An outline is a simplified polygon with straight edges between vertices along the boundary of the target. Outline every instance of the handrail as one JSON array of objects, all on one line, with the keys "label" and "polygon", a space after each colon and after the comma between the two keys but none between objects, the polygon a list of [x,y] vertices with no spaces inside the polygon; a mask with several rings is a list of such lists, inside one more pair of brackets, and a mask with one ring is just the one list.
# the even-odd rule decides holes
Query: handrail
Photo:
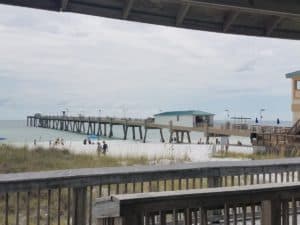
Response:
[{"label": "handrail", "polygon": [[[109,198],[101,198],[97,199],[94,205],[93,213],[99,224],[104,224],[109,221],[113,223],[116,219],[120,225],[140,225],[149,224],[145,221],[153,220],[159,222],[156,224],[178,224],[179,219],[187,225],[198,224],[198,219],[201,225],[208,225],[208,210],[215,221],[224,221],[224,224],[229,225],[232,217],[236,225],[237,216],[237,212],[242,214],[241,219],[244,225],[249,220],[255,225],[256,213],[260,216],[262,225],[280,225],[282,217],[284,218],[292,216],[293,224],[297,224],[297,205],[300,199],[300,182],[295,183],[279,184],[266,184],[238,187],[228,187],[204,189],[151,193],[131,194],[112,196]],[[249,213],[251,213],[251,217],[247,218]],[[214,213],[217,209],[219,213]],[[291,214],[289,209],[291,205]],[[254,209],[259,207],[260,210]]]},{"label": "handrail", "polygon": [[285,172],[292,171],[300,171],[300,158],[292,158],[288,159],[258,160],[228,161],[203,162],[199,163],[185,163],[168,165],[146,166],[109,167],[105,168],[96,168],[74,169],[39,172],[14,173],[0,174],[0,193],[18,190],[29,190],[37,185],[41,188],[51,188],[61,184],[63,186],[73,186],[77,187],[104,184],[139,182],[154,180],[196,178],[218,177],[231,176],[254,175],[259,173],[264,174]]},{"label": "handrail", "polygon": [[[270,160],[221,161],[217,162],[193,163],[168,165],[119,167],[113,168],[80,169],[22,173],[0,174],[0,212],[4,212],[5,225],[9,225],[9,218],[14,217],[19,219],[21,216],[29,220],[34,216],[37,225],[45,219],[41,214],[46,215],[50,225],[55,217],[58,225],[62,220],[66,224],[70,225],[71,220],[74,225],[92,225],[92,204],[96,197],[107,196],[114,194],[139,193],[150,192],[159,192],[213,187],[240,186],[267,183],[280,183],[292,181],[295,182],[300,180],[300,158],[292,159]],[[40,203],[46,204],[46,208],[40,209]],[[54,211],[53,207],[58,207]],[[25,210],[26,214],[22,214]]]}]

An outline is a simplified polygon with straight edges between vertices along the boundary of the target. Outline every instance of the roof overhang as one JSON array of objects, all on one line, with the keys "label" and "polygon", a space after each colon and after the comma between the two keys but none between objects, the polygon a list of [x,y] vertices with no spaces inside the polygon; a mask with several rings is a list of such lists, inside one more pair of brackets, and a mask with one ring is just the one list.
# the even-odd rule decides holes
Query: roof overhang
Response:
[{"label": "roof overhang", "polygon": [[0,0],[0,3],[61,12],[71,12],[91,15],[125,20],[177,27],[191,29],[208,31],[226,33],[279,38],[294,39],[300,39],[300,3],[296,0],[211,0]]},{"label": "roof overhang", "polygon": [[286,78],[294,79],[295,78],[300,78],[300,70],[298,71],[297,71],[289,73],[286,74]]}]

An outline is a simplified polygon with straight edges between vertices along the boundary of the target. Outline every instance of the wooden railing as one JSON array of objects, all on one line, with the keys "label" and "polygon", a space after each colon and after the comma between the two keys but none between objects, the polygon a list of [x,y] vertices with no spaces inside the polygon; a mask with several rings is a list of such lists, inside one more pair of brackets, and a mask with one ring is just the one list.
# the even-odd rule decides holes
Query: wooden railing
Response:
[{"label": "wooden railing", "polygon": [[7,225],[50,225],[54,224],[61,225],[89,225],[93,224],[93,217],[92,208],[93,202],[97,197],[131,193],[157,192],[214,187],[238,186],[252,184],[292,182],[300,180],[300,159],[251,161],[229,162],[213,162],[201,163],[181,164],[165,166],[138,166],[113,168],[68,170],[30,173],[4,174],[0,175],[0,224]]},{"label": "wooden railing", "polygon": [[115,224],[122,225],[164,225],[168,224],[201,225],[215,224],[234,225],[239,224],[282,225],[298,225],[298,207],[300,200],[300,182],[295,183],[279,184],[265,184],[239,187],[202,189],[179,191],[152,193],[132,194],[113,196],[109,198],[101,198],[97,200],[94,206],[94,216],[98,225],[111,225]]}]

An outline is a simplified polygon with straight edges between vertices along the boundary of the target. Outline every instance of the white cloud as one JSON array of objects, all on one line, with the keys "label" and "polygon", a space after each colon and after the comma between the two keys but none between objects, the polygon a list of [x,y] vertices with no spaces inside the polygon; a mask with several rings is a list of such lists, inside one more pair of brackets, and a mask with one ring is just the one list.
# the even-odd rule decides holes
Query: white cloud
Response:
[{"label": "white cloud", "polygon": [[[39,110],[45,112],[55,112],[66,106],[75,113],[83,109],[88,113],[96,113],[99,107],[105,108],[106,112],[121,113],[120,106],[127,106],[132,115],[150,115],[159,109],[194,108],[204,108],[208,110],[222,111],[224,106],[219,101],[225,102],[230,106],[246,113],[252,113],[261,105],[265,104],[274,107],[270,102],[278,97],[289,100],[290,84],[284,77],[285,73],[298,69],[298,60],[300,56],[300,42],[283,40],[226,35],[114,20],[76,14],[65,14],[14,7],[0,6],[0,95],[14,100],[16,106],[0,111],[0,117],[7,118],[7,111],[14,110],[13,117],[23,117],[32,110]],[[242,98],[246,96],[258,97],[257,103],[248,107],[247,102],[235,103],[230,99]],[[287,119],[290,114],[287,107],[284,112]]]}]

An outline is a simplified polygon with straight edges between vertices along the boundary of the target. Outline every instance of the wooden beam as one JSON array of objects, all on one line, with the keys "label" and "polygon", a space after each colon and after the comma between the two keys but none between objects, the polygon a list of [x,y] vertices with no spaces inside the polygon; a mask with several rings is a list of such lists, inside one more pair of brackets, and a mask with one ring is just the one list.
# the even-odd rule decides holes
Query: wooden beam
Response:
[{"label": "wooden beam", "polygon": [[123,19],[127,19],[132,8],[134,1],[135,0],[128,0],[126,5],[123,11],[123,16],[122,14]]},{"label": "wooden beam", "polygon": [[190,7],[190,4],[186,3],[184,4],[182,4],[177,14],[176,21],[176,26],[180,26],[183,22],[186,15],[187,14]]},{"label": "wooden beam", "polygon": [[283,17],[277,16],[272,16],[272,18],[268,21],[267,21],[265,29],[265,34],[266,36],[270,36],[274,30],[278,26],[281,21],[282,21]]},{"label": "wooden beam", "polygon": [[66,8],[69,2],[69,0],[61,0],[60,11],[64,11]]},{"label": "wooden beam", "polygon": [[239,11],[232,11],[226,15],[224,21],[223,28],[223,32],[227,32],[228,31],[230,27],[234,22],[238,16],[239,15]]}]

